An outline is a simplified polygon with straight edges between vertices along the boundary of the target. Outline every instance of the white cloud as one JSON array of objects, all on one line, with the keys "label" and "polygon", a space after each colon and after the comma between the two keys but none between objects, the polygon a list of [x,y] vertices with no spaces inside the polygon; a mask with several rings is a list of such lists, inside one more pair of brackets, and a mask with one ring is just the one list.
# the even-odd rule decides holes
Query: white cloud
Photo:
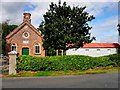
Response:
[{"label": "white cloud", "polygon": [[[93,30],[91,31],[97,35],[105,31],[105,32],[108,32],[109,31],[109,28],[113,28],[113,27],[116,27],[117,30],[117,24],[118,24],[118,16],[115,17],[111,17],[106,20],[101,20],[101,22],[97,24],[93,25]],[[97,33],[97,34],[96,33]]]},{"label": "white cloud", "polygon": [[103,23],[101,20],[101,23],[100,23],[93,25],[93,29],[91,30],[92,36],[95,36],[97,40],[97,42],[108,42],[106,41],[111,42],[118,42],[118,38],[117,40],[118,36],[117,26],[118,22],[118,17],[117,16],[115,17],[111,17],[104,21],[103,19]]},{"label": "white cloud", "polygon": [[[107,10],[111,11],[116,9],[118,7],[118,3],[113,2],[115,3],[107,2],[74,2],[75,6],[79,5],[81,7],[82,6],[86,6],[87,7],[86,10],[90,15],[94,15],[95,17],[98,16],[103,15],[105,11],[104,12],[104,8],[107,8]],[[73,5],[73,3],[70,4]]]},{"label": "white cloud", "polygon": [[33,2],[35,3],[31,2],[2,2],[2,14],[0,15],[2,19],[1,23],[3,20],[3,22],[7,20],[7,19],[11,20],[8,22],[11,24],[15,24],[20,25],[18,24],[22,23],[23,18],[24,8],[26,6],[29,8],[33,8],[32,4],[33,5],[35,5],[36,6],[34,10],[27,11],[30,12],[32,16],[31,15],[32,22],[35,27],[38,27],[40,23],[43,19],[43,13],[44,15],[47,10],[49,3],[42,3],[38,2],[40,3]]},{"label": "white cloud", "polygon": [[[16,0],[18,1],[14,0],[0,0],[3,2],[52,2],[50,1],[54,2],[58,2],[58,0]],[[72,2],[118,2],[120,0],[83,0],[85,1],[81,0],[60,0],[63,1],[69,2],[67,1]]]},{"label": "white cloud", "polygon": [[107,42],[112,43],[110,42],[114,43],[118,43],[118,34],[119,33],[115,32],[111,35],[109,35],[100,39],[100,42]]},{"label": "white cloud", "polygon": [[7,21],[5,20],[9,19],[11,24],[20,24],[22,20],[22,15],[21,15],[23,12],[23,7],[28,3],[18,2],[5,2],[3,3],[2,4],[2,21]]},{"label": "white cloud", "polygon": [[[32,17],[32,24],[36,27],[38,27],[41,21],[42,19],[43,21],[43,16],[49,7],[50,2],[58,3],[58,0],[16,0],[2,0],[2,15],[0,15],[0,19],[2,16],[2,21],[6,21],[4,20],[8,19],[12,20],[9,22],[12,24],[18,24],[18,25],[22,22],[23,16],[23,12],[24,6],[32,7],[32,5],[34,5],[37,7],[33,10],[29,11],[31,13]],[[111,17],[106,20],[102,19],[103,21],[100,23],[96,23],[95,25],[91,25],[93,26],[92,32],[92,36],[96,36],[97,38],[97,42],[107,42],[117,41],[117,32],[116,30],[114,35],[111,33],[114,32],[115,27],[117,28],[116,26],[118,22],[117,16],[111,18]],[[74,5],[75,6],[79,5],[80,7],[83,6],[87,6],[86,12],[87,10],[91,15],[92,13],[95,17],[98,16],[103,15],[105,11],[104,12],[104,8],[109,8],[106,10],[112,10],[116,9],[117,5],[117,3],[108,3],[109,2],[116,2],[119,0],[101,0],[103,1],[97,0],[85,0],[81,2],[81,0],[61,0],[62,2],[66,1],[67,3],[68,4],[72,6]],[[107,2],[106,3],[102,3],[105,2]],[[114,37],[114,38],[111,37],[115,36]],[[107,33],[106,35],[104,34]]]},{"label": "white cloud", "polygon": [[38,27],[40,24],[40,23],[43,19],[43,14],[45,14],[45,11],[46,13],[49,5],[49,1],[48,3],[43,2],[45,3],[39,3],[41,2],[35,3],[37,2],[33,3],[35,2],[31,3],[37,7],[32,11],[30,11],[30,12],[32,16],[31,20],[32,19],[33,26],[34,25],[37,29]]}]

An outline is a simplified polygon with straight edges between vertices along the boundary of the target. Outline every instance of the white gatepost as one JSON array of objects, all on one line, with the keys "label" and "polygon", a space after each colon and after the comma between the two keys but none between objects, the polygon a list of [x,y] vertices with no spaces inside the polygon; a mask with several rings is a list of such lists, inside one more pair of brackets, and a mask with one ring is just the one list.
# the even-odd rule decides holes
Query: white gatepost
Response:
[{"label": "white gatepost", "polygon": [[12,74],[16,74],[16,58],[17,52],[16,51],[12,51],[8,53],[9,57],[9,75]]}]

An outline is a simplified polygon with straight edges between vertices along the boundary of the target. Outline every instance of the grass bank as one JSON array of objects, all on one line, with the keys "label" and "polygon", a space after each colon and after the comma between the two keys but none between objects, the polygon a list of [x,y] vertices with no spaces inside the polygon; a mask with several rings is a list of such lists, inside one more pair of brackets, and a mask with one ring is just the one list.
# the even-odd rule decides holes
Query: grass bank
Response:
[{"label": "grass bank", "polygon": [[2,77],[29,77],[44,76],[56,76],[71,75],[77,75],[90,74],[94,74],[105,73],[109,72],[118,71],[120,68],[120,67],[114,67],[110,66],[108,67],[99,67],[94,69],[82,70],[84,71],[77,70],[73,71],[69,70],[63,71],[22,71],[18,73],[15,75],[5,75]]}]

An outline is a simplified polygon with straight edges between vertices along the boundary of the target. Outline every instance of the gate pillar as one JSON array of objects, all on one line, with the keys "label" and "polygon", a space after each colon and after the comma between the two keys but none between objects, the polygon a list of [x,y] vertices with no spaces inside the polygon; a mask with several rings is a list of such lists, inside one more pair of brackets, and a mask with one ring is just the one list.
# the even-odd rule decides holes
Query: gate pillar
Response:
[{"label": "gate pillar", "polygon": [[9,75],[12,74],[16,74],[16,58],[17,52],[16,51],[12,51],[8,53],[9,57]]}]

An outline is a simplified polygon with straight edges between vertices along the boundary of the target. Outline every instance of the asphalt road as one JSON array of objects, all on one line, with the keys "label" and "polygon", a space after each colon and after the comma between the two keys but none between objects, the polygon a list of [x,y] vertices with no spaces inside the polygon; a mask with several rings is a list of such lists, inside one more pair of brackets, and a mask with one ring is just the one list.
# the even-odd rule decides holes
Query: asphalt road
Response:
[{"label": "asphalt road", "polygon": [[93,74],[81,75],[77,75],[61,76],[57,76],[51,77],[53,76],[43,77],[28,77],[24,78],[26,77],[14,78],[3,78],[2,81],[2,88],[118,88],[118,72],[109,72],[111,73],[97,74]]}]

